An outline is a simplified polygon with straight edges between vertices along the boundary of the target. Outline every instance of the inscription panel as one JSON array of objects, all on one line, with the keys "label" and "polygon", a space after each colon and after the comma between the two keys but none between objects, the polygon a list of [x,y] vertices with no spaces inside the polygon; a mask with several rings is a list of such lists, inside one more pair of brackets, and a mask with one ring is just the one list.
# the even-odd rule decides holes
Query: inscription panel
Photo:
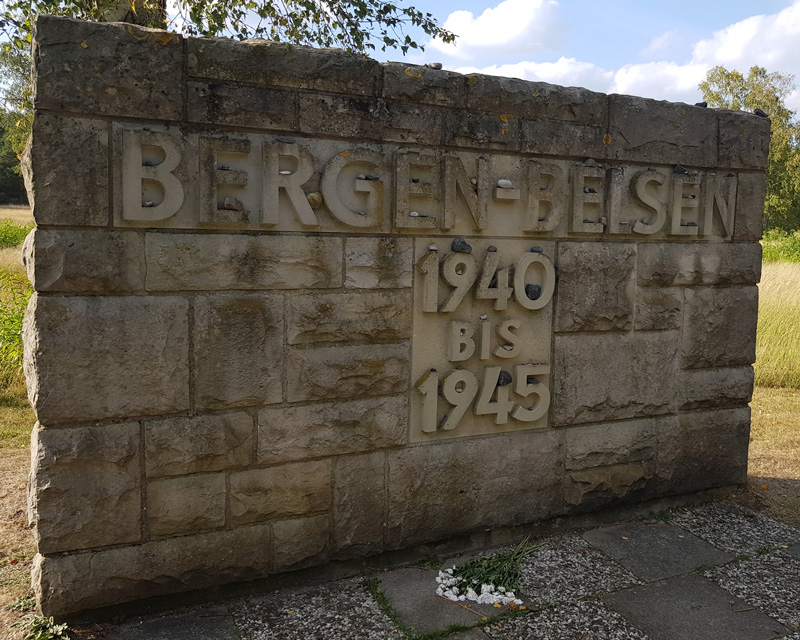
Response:
[{"label": "inscription panel", "polygon": [[416,442],[548,427],[552,299],[555,287],[555,271],[552,261],[554,242],[458,237],[454,240],[442,238],[419,238],[415,239],[414,310],[410,439]]},{"label": "inscription panel", "polygon": [[120,152],[114,168],[115,227],[246,230],[281,232],[388,233],[490,237],[627,237],[637,241],[668,238],[684,240],[728,240],[732,237],[738,179],[736,174],[669,166],[655,166],[543,158],[498,153],[459,151],[370,144],[368,148],[341,141],[236,132],[211,134],[158,126],[142,130],[116,124],[112,143]]}]

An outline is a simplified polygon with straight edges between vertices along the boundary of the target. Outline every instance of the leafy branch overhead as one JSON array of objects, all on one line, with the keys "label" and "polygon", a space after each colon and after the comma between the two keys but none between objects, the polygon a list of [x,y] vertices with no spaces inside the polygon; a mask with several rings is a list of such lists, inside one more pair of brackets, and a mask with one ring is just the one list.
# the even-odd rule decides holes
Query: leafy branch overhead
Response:
[{"label": "leafy branch overhead", "polygon": [[30,41],[33,21],[38,12],[95,21],[123,21],[168,29],[189,35],[234,37],[240,39],[261,38],[301,45],[344,48],[349,51],[364,53],[377,49],[399,48],[405,55],[409,50],[425,48],[408,34],[409,30],[421,30],[425,35],[453,43],[455,35],[441,28],[433,16],[398,2],[383,0],[177,0],[168,6],[165,0],[6,0],[0,15],[0,30],[6,37],[8,47],[26,48]]}]

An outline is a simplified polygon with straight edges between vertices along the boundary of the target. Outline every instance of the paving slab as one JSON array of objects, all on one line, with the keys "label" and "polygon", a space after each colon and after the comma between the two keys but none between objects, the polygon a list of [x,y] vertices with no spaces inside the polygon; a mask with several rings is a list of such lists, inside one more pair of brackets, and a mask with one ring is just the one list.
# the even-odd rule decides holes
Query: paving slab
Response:
[{"label": "paving slab", "polygon": [[781,550],[777,550],[744,561],[721,566],[705,572],[704,575],[725,589],[778,620],[794,631],[800,629],[800,559]]},{"label": "paving slab", "polygon": [[529,608],[577,601],[600,592],[614,591],[642,583],[634,575],[591,545],[577,534],[547,539],[542,547],[524,559],[520,565],[522,596]]},{"label": "paving slab", "polygon": [[497,640],[648,640],[647,636],[624,619],[620,614],[601,603],[593,601],[582,601],[563,605],[522,617],[486,626],[485,630],[490,637]]},{"label": "paving slab", "polygon": [[360,579],[349,579],[327,583],[319,586],[287,589],[241,599],[231,609],[243,640],[397,640],[400,636],[396,628],[360,584]]},{"label": "paving slab", "polygon": [[757,512],[734,505],[713,505],[681,513],[674,523],[715,546],[737,555],[753,555],[760,552],[800,542],[800,531],[792,527],[775,521]]},{"label": "paving slab", "polygon": [[682,528],[667,524],[649,524],[636,522],[591,530],[584,533],[583,537],[591,544],[599,548],[642,580],[650,582],[686,573],[701,567],[710,567],[733,560],[733,556],[712,546]]},{"label": "paving slab", "polygon": [[220,606],[202,609],[186,614],[162,617],[145,621],[137,621],[120,626],[103,636],[104,640],[239,640],[240,638],[232,618],[228,611],[227,607]]},{"label": "paving slab", "polygon": [[699,574],[692,573],[605,595],[602,599],[653,640],[769,640],[792,633],[786,627]]},{"label": "paving slab", "polygon": [[468,601],[456,603],[435,594],[437,584],[435,580],[439,571],[412,567],[388,571],[380,576],[381,588],[392,606],[396,610],[407,627],[417,635],[443,629],[452,624],[472,626],[479,622],[482,616],[491,617],[505,610],[488,605],[481,605]]}]

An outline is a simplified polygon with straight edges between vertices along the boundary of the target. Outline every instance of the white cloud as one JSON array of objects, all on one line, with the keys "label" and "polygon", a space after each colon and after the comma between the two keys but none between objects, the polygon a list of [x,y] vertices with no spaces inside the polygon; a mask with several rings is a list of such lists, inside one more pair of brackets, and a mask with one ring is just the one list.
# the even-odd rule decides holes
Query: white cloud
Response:
[{"label": "white cloud", "polygon": [[692,62],[687,64],[681,65],[671,62],[652,62],[644,64],[633,64],[625,65],[614,74],[614,80],[610,88],[610,92],[634,95],[638,95],[667,100],[686,102],[692,104],[700,100],[701,95],[697,88],[698,84],[706,77],[707,65]]},{"label": "white cloud", "polygon": [[800,40],[800,0],[775,14],[753,16],[714,33],[711,39],[702,40],[695,44],[693,52],[693,60],[712,66],[719,64],[745,72],[753,65],[765,66],[769,71],[798,74],[800,70],[800,58],[798,47]]},{"label": "white cloud", "polygon": [[[462,72],[478,72],[567,85],[575,85],[606,93],[622,93],[690,103],[702,100],[697,87],[711,67],[719,64],[745,72],[753,65],[765,66],[769,71],[794,74],[800,83],[800,0],[796,0],[791,5],[774,14],[753,16],[713,33],[710,38],[696,42],[692,50],[692,58],[687,62],[663,61],[627,64],[616,70],[604,69],[592,63],[561,56],[556,62],[521,61],[512,64],[492,65],[481,68],[474,66],[457,69]],[[503,45],[496,42],[499,26],[488,28],[494,18],[485,18],[489,12],[508,6],[517,0],[506,0],[492,10],[487,10],[477,18],[466,12],[474,29],[488,31],[482,41],[473,31],[465,41],[461,58],[473,57],[481,46],[507,53]],[[532,27],[530,16],[554,3],[520,1],[525,7],[536,7],[520,19],[513,37],[519,40],[527,37],[543,49],[544,37],[537,39],[539,23]],[[667,32],[655,38],[642,53],[655,56],[667,50],[675,33]],[[800,88],[787,97],[786,104],[791,110],[800,111]]]},{"label": "white cloud", "polygon": [[495,7],[487,8],[478,17],[466,9],[451,13],[442,27],[459,35],[455,44],[447,44],[434,39],[428,46],[445,54],[464,61],[473,61],[481,58],[504,57],[529,53],[553,48],[558,45],[566,29],[559,15],[559,3],[555,0],[504,0]]},{"label": "white cloud", "polygon": [[648,46],[640,52],[640,55],[647,58],[654,57],[660,55],[667,50],[677,32],[674,31],[669,31],[652,39]]},{"label": "white cloud", "polygon": [[591,63],[581,62],[573,58],[562,58],[553,63],[521,62],[512,64],[496,65],[479,69],[475,67],[463,67],[455,70],[462,73],[481,73],[571,86],[579,86],[604,91],[609,87],[613,79],[613,73]]}]

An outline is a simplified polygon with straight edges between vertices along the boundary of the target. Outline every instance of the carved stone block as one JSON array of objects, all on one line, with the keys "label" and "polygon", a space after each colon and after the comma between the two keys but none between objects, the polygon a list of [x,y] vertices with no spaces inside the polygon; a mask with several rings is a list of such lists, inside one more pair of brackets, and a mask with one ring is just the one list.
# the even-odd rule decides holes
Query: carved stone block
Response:
[{"label": "carved stone block", "polygon": [[182,113],[183,39],[179,35],[158,29],[151,29],[127,24],[78,21],[42,15],[37,19],[34,30],[33,71],[36,89],[33,95],[36,110],[67,111],[108,116],[141,117],[144,110],[156,120],[178,120]]},{"label": "carved stone block", "polygon": [[638,273],[639,284],[645,286],[756,284],[760,279],[761,271],[761,246],[757,243],[721,243],[694,245],[660,243],[662,244],[642,244],[639,248]]},{"label": "carved stone block", "polygon": [[281,348],[283,341],[283,302],[281,296],[253,294],[221,293],[196,298],[194,310],[194,335],[195,392],[197,406],[206,409],[219,409],[276,403],[282,400],[281,368]]},{"label": "carved stone block", "polygon": [[242,412],[233,412],[164,419],[145,422],[145,451],[146,473],[149,478],[226,470],[246,466],[252,463],[255,437],[254,420],[249,414]]},{"label": "carved stone block", "polygon": [[[403,449],[388,453],[388,547],[394,549],[451,536],[455,531],[466,532],[499,524],[512,525],[538,519],[539,514],[553,516],[561,512],[563,508],[560,486],[562,445],[560,432],[555,431],[507,434],[502,438],[456,439],[430,445]],[[496,455],[498,445],[503,447],[504,455]]]},{"label": "carved stone block", "polygon": [[383,550],[384,539],[386,494],[385,471],[385,454],[381,452],[362,455],[338,457],[334,463],[333,528],[333,542],[336,558],[363,557]]},{"label": "carved stone block", "polygon": [[26,345],[24,366],[28,385],[28,395],[40,422],[46,426],[64,423],[180,412],[189,409],[189,351],[188,304],[185,299],[171,296],[45,297],[36,294],[29,305],[23,328],[23,337]]},{"label": "carved stone block", "polygon": [[140,598],[148,598],[217,585],[266,577],[271,570],[270,526],[261,525],[153,541],[138,545],[95,551],[87,553],[46,557],[39,555],[34,558],[33,579],[35,595],[44,615],[65,615]]},{"label": "carved stone block", "polygon": [[108,124],[100,120],[62,116],[51,114],[39,114],[34,120],[31,137],[22,158],[22,168],[29,200],[34,218],[38,225],[75,225],[99,227],[109,223],[109,205]]},{"label": "carved stone block", "polygon": [[23,249],[23,261],[30,281],[36,291],[72,293],[102,293],[135,292],[144,290],[144,237],[140,233],[124,231],[88,230],[56,230],[34,229],[26,239]]},{"label": "carved stone block", "polygon": [[685,316],[682,343],[682,363],[684,368],[722,367],[752,364],[755,360],[755,337],[757,321],[758,291],[753,287],[709,288],[687,289],[685,293]]},{"label": "carved stone block", "polygon": [[717,111],[681,104],[627,96],[610,95],[609,100],[609,124],[607,144],[607,158],[620,160],[677,164],[689,166],[715,166],[717,162]]},{"label": "carved stone block", "polygon": [[345,245],[345,262],[346,268],[345,285],[349,288],[395,288],[410,287],[412,283],[413,247],[411,239],[405,238],[347,238]]},{"label": "carved stone block", "polygon": [[339,293],[315,293],[289,297],[287,313],[287,341],[289,345],[325,342],[350,342],[393,341],[410,338],[412,314],[410,290],[392,292],[378,291]]},{"label": "carved stone block", "polygon": [[403,445],[408,439],[407,401],[400,397],[390,397],[336,402],[332,403],[262,409],[258,416],[258,463],[267,464],[360,452]]},{"label": "carved stone block", "polygon": [[410,369],[409,347],[405,344],[324,347],[309,349],[291,349],[288,353],[287,369],[289,402],[314,401],[345,399],[362,396],[373,397],[403,392],[408,388]]},{"label": "carved stone block", "polygon": [[326,515],[312,517],[279,521],[272,525],[273,536],[274,570],[279,571],[318,565],[327,561],[327,554],[329,543],[330,516]]},{"label": "carved stone block", "polygon": [[614,335],[570,334],[556,336],[553,369],[553,404],[551,418],[554,426],[668,414],[675,410],[677,390],[676,376],[678,367],[677,358],[680,347],[680,332],[665,331],[660,333]]},{"label": "carved stone block", "polygon": [[225,478],[224,474],[206,474],[184,477],[160,479],[149,482],[147,486],[147,512],[148,530],[151,536],[164,536],[185,533],[193,533],[224,526],[225,522],[225,503],[226,497]]},{"label": "carved stone block", "polygon": [[69,429],[35,429],[32,440],[32,470],[29,509],[29,521],[35,525],[38,551],[45,554],[136,542],[141,538],[141,507],[139,424],[127,423]]},{"label": "carved stone block", "polygon": [[301,462],[231,473],[230,478],[230,504],[231,524],[238,525],[265,521],[273,519],[301,516],[328,510],[330,506],[331,494],[330,461],[323,460],[311,462]]},{"label": "carved stone block", "polygon": [[574,243],[560,243],[558,256],[559,278],[555,309],[555,331],[578,331],[626,330],[631,328],[633,321],[636,272],[636,247],[626,244]]},{"label": "carved stone block", "polygon": [[146,238],[147,288],[152,291],[248,289],[332,288],[342,286],[341,239],[332,237],[262,236],[230,235],[182,235],[148,234]]}]

